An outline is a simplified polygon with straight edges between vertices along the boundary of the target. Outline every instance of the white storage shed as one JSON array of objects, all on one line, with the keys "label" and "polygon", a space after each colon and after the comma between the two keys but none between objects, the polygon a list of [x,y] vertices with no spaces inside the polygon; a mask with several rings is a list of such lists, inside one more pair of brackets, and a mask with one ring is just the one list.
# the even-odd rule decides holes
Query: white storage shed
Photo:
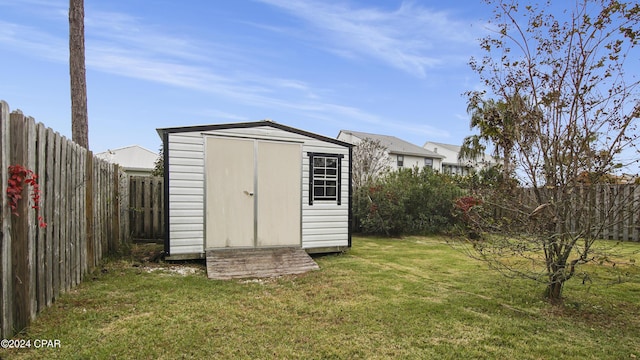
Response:
[{"label": "white storage shed", "polygon": [[280,247],[301,247],[309,253],[336,252],[344,251],[351,246],[350,222],[351,218],[351,145],[342,141],[268,121],[248,122],[157,129],[164,147],[165,234],[165,251],[169,260],[204,258],[207,251],[214,250],[275,248]]}]

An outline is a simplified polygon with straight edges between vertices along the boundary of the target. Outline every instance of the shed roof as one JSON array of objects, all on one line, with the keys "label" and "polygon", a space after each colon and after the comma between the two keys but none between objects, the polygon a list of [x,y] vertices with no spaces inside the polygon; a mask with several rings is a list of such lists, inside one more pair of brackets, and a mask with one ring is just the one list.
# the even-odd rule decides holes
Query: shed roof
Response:
[{"label": "shed roof", "polygon": [[386,147],[389,152],[396,154],[418,156],[432,158],[444,158],[444,156],[393,136],[369,133],[347,130],[341,130],[341,132],[352,135],[361,139],[369,138],[378,141],[382,146]]},{"label": "shed roof", "polygon": [[230,129],[261,127],[266,126],[301,135],[327,142],[347,147],[352,147],[353,145],[339,140],[314,133],[303,130],[280,124],[271,120],[262,120],[260,121],[250,122],[228,123],[218,124],[200,125],[180,127],[158,128],[157,131],[160,137],[162,138],[164,134],[187,132],[202,132],[206,131]]}]

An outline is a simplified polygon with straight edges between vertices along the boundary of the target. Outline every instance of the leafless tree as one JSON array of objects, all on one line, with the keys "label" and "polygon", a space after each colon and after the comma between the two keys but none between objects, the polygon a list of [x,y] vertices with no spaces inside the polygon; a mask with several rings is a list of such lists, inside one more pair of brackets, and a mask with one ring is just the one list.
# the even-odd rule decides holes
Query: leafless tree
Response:
[{"label": "leafless tree", "polygon": [[640,156],[635,144],[639,144],[638,119],[640,115],[639,76],[637,72],[638,54],[640,4],[613,0],[577,0],[567,12],[558,11],[558,3],[522,4],[512,0],[485,0],[495,7],[494,18],[490,23],[493,33],[480,41],[485,57],[471,60],[470,65],[479,75],[486,90],[468,92],[470,101],[491,99],[512,111],[505,139],[484,133],[485,138],[510,151],[509,170],[519,188],[498,188],[484,194],[482,201],[463,209],[472,226],[490,234],[485,241],[474,242],[473,253],[499,269],[542,282],[546,285],[546,296],[553,301],[561,300],[564,283],[576,276],[588,281],[587,264],[620,260],[602,251],[611,244],[598,241],[609,229],[638,226],[628,216],[638,213],[638,190],[601,185],[601,179],[614,177],[623,170],[636,172]]},{"label": "leafless tree", "polygon": [[356,145],[352,153],[352,161],[353,167],[352,172],[352,176],[354,184],[354,188],[357,189],[370,182],[389,169],[387,150],[379,141],[369,138],[365,138]]}]

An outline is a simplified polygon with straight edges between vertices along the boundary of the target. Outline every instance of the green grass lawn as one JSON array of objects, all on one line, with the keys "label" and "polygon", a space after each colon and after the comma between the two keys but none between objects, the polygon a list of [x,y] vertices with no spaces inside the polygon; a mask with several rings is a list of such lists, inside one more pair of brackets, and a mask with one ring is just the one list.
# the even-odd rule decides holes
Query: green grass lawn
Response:
[{"label": "green grass lawn", "polygon": [[[110,260],[76,289],[64,295],[38,317],[29,330],[17,336],[22,339],[59,339],[62,347],[51,349],[0,350],[0,358],[37,359],[69,359],[108,358],[126,359],[225,358],[379,359],[394,358],[473,359],[631,359],[640,357],[640,281],[637,273],[632,282],[583,286],[580,281],[570,282],[565,291],[565,306],[552,306],[542,300],[543,285],[519,279],[508,279],[487,269],[485,265],[454,250],[441,238],[412,237],[404,239],[355,238],[350,253],[315,258],[322,269],[302,275],[263,280],[216,281],[207,279],[202,264],[141,264],[134,260]],[[186,276],[174,271],[184,267],[195,268],[195,273]],[[625,244],[631,254],[640,244]]]}]

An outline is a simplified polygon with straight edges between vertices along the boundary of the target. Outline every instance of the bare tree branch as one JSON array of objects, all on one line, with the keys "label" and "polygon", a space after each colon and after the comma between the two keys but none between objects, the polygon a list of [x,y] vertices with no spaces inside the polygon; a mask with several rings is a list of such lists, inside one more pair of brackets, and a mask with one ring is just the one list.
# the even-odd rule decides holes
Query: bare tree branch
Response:
[{"label": "bare tree branch", "polygon": [[482,194],[483,200],[469,224],[477,230],[492,234],[485,243],[474,243],[475,253],[498,269],[546,283],[548,297],[553,300],[561,299],[564,283],[580,273],[584,280],[589,276],[580,270],[581,265],[611,259],[596,241],[606,235],[608,230],[629,223],[629,216],[640,210],[637,187],[615,185],[622,171],[636,171],[640,158],[637,146],[640,135],[638,127],[640,75],[626,64],[638,53],[637,45],[640,40],[640,4],[611,0],[579,0],[565,13],[554,13],[550,3],[526,5],[507,0],[486,0],[488,4],[495,5],[495,33],[481,40],[480,46],[487,52],[481,60],[471,59],[470,66],[479,74],[489,96],[476,92],[468,92],[472,127],[481,131],[477,139],[470,138],[465,144],[492,144],[504,160],[505,174],[515,179],[521,188],[494,188]]}]

